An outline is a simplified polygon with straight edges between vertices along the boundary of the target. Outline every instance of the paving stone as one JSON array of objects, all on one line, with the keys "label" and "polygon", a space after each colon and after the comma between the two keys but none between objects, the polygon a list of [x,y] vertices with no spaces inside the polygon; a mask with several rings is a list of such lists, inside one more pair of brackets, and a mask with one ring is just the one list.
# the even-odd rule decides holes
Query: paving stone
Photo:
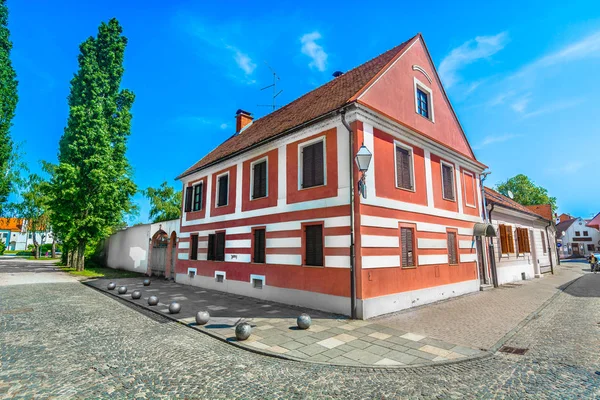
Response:
[{"label": "paving stone", "polygon": [[336,348],[334,348],[321,353],[319,353],[330,358],[336,358],[346,353]]},{"label": "paving stone", "polygon": [[294,350],[305,346],[305,345],[296,341],[291,341],[281,344],[280,345],[280,346],[290,350]]},{"label": "paving stone", "polygon": [[414,355],[414,356],[428,360],[433,360],[433,359],[438,356],[436,355],[418,350],[412,349],[411,349],[407,351],[407,354]]},{"label": "paving stone", "polygon": [[367,348],[367,347],[371,346],[371,342],[367,342],[361,339],[357,339],[359,340],[356,340],[348,342],[348,345],[354,348],[363,349]]},{"label": "paving stone", "polygon": [[375,365],[385,365],[389,366],[400,365],[404,365],[403,363],[393,360],[387,358],[383,358],[375,363]]},{"label": "paving stone", "polygon": [[332,349],[339,346],[344,344],[345,342],[342,341],[335,338],[330,338],[323,340],[316,343],[328,349]]},{"label": "paving stone", "polygon": [[376,338],[374,339],[384,340],[393,336],[382,332],[374,332],[368,335],[370,337]]},{"label": "paving stone", "polygon": [[325,347],[317,344],[312,344],[307,346],[297,349],[297,350],[308,355],[308,356],[312,356],[323,352],[327,350],[329,350]]},{"label": "paving stone", "polygon": [[[289,338],[283,335],[272,335],[274,336],[269,336],[263,339],[262,342],[266,344],[273,345],[279,345],[285,343],[289,341]],[[261,331],[261,335],[263,332],[265,331]]]},{"label": "paving stone", "polygon": [[390,352],[390,349],[376,345],[372,345],[362,350],[367,352],[382,356]]},{"label": "paving stone", "polygon": [[413,333],[407,333],[401,336],[401,337],[408,340],[415,341],[420,341],[420,340],[425,338],[425,336]]}]

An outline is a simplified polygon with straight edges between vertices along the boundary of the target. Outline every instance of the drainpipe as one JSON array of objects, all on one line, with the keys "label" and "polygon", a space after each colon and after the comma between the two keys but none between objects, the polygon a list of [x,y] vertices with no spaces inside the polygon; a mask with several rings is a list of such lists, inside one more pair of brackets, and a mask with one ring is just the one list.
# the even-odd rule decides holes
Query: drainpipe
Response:
[{"label": "drainpipe", "polygon": [[354,133],[345,118],[346,109],[340,110],[341,120],[343,124],[349,133],[349,182],[350,184],[349,189],[351,210],[350,211],[350,225],[351,229],[350,234],[350,286],[351,308],[351,318],[356,320],[356,284],[355,261],[355,242],[354,244],[355,228],[354,214],[355,208],[354,181],[354,166],[353,162],[354,156],[353,152],[354,144]]},{"label": "drainpipe", "polygon": [[[494,287],[498,288],[498,281],[497,274],[495,257],[493,245],[493,241],[491,238],[489,241],[489,248],[491,264],[492,278],[493,283]],[[487,211],[488,216],[488,220],[491,225],[492,222],[492,213],[494,209],[495,204],[491,202],[491,209]]]},{"label": "drainpipe", "polygon": [[[483,205],[483,219],[485,223],[490,223],[487,207],[487,203],[485,195],[484,185],[484,181],[485,181],[490,172],[486,172],[479,175],[481,196]],[[484,270],[486,275],[484,280],[486,284],[489,284],[488,268],[487,257],[485,259],[486,262],[484,264],[485,268]],[[489,255],[490,263],[494,262],[493,261],[493,257],[488,244],[488,250],[486,255]],[[485,243],[488,243],[488,239],[487,236],[483,236]],[[490,268],[491,271],[491,264]]]},{"label": "drainpipe", "polygon": [[548,231],[548,227],[551,226],[552,222],[551,220],[545,228],[546,236],[547,241],[549,258],[551,268],[551,272],[554,276],[554,271],[551,250],[550,244]]}]

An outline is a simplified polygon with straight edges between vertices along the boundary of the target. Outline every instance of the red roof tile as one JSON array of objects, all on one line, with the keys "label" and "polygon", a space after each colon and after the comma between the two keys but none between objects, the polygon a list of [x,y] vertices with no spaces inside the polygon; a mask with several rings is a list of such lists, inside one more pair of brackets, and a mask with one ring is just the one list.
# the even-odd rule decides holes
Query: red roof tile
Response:
[{"label": "red roof tile", "polygon": [[543,205],[534,205],[524,206],[527,208],[537,214],[541,216],[547,220],[554,220],[552,212],[552,208],[550,204],[545,204]]},{"label": "red roof tile", "polygon": [[224,158],[246,150],[250,147],[338,109],[347,104],[351,98],[365,86],[414,40],[421,35],[418,34],[407,41],[332,80],[281,108],[255,121],[241,133],[231,137],[179,176],[180,178],[190,174]]},{"label": "red roof tile", "polygon": [[23,224],[23,220],[22,219],[12,218],[0,218],[0,230],[1,230],[19,231],[20,233]]},{"label": "red roof tile", "polygon": [[534,215],[552,221],[551,212],[550,213],[550,218],[547,218],[539,213],[534,211],[527,207],[520,204],[515,201],[488,187],[484,187],[485,191],[486,201],[489,203],[494,203],[518,211],[523,212],[530,215]]}]

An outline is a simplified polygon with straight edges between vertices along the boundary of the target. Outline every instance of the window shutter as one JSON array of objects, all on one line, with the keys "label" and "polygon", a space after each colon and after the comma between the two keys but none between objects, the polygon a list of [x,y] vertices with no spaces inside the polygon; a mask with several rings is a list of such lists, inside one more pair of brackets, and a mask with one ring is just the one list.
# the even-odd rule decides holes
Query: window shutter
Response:
[{"label": "window shutter", "polygon": [[265,263],[265,229],[254,229],[254,263]]},{"label": "window shutter", "polygon": [[261,162],[253,165],[253,199],[264,197],[266,196],[266,161]]},{"label": "window shutter", "polygon": [[543,231],[540,231],[541,235],[542,244],[543,248],[543,252],[544,254],[547,253],[547,247],[546,242],[545,235]]},{"label": "window shutter", "polygon": [[208,238],[207,258],[209,260],[215,260],[215,236],[214,234],[210,234],[209,233]]},{"label": "window shutter", "polygon": [[410,167],[411,161],[411,153],[407,150],[403,148],[396,146],[396,168],[397,186],[401,188],[408,189],[412,189],[412,179]]},{"label": "window shutter", "polygon": [[215,253],[216,257],[215,257],[217,261],[224,261],[225,255],[224,257],[225,251],[225,232],[221,232],[216,234],[216,249]]},{"label": "window shutter", "polygon": [[190,212],[192,207],[192,203],[193,189],[192,187],[188,187],[186,188],[185,199],[185,212]]},{"label": "window shutter", "polygon": [[506,226],[504,225],[499,225],[500,235],[500,240],[501,254],[506,253],[508,253],[508,248],[506,230]]},{"label": "window shutter", "polygon": [[457,256],[456,243],[456,233],[452,232],[448,232],[447,234],[448,248],[449,264],[458,264]]},{"label": "window shutter", "polygon": [[314,160],[314,186],[324,185],[324,169],[323,146],[323,142],[319,142],[314,144]]},{"label": "window shutter", "polygon": [[515,253],[513,231],[511,226],[507,226],[506,228],[506,232],[508,247],[508,252],[511,253]]},{"label": "window shutter", "polygon": [[228,175],[224,175],[219,178],[219,182],[218,183],[219,187],[218,206],[223,206],[228,204]]},{"label": "window shutter", "polygon": [[201,210],[202,206],[202,183],[195,185],[194,187],[194,191],[193,208],[192,206],[193,211],[196,211]]},{"label": "window shutter", "polygon": [[305,231],[305,265],[319,266],[323,266],[323,248],[322,225],[312,225],[310,226],[306,226]]},{"label": "window shutter", "polygon": [[442,169],[443,173],[442,175],[443,187],[443,198],[450,200],[454,200],[454,192],[453,188],[454,184],[453,175],[453,168],[446,165],[442,165]]},{"label": "window shutter", "polygon": [[302,151],[302,168],[303,172],[302,187],[305,188],[322,185],[324,184],[324,166],[323,143],[321,140],[320,142],[304,147]]},{"label": "window shutter", "polygon": [[260,195],[261,197],[265,197],[267,194],[267,163],[266,161],[261,163],[260,172],[260,185],[259,189]]},{"label": "window shutter", "polygon": [[402,267],[410,267],[415,266],[414,257],[414,252],[413,243],[414,239],[413,237],[414,231],[410,228],[401,228],[401,237],[402,259]]},{"label": "window shutter", "polygon": [[198,235],[192,235],[191,238],[191,250],[190,259],[193,260],[197,260],[198,244]]}]

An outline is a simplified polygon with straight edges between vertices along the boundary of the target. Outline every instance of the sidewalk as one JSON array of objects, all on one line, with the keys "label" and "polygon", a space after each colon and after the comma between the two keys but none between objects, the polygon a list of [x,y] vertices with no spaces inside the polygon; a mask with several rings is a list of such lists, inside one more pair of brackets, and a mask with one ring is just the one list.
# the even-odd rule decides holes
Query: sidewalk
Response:
[{"label": "sidewalk", "polygon": [[[558,291],[558,287],[581,275],[581,265],[574,265],[559,269],[555,275],[489,291],[474,294],[366,321],[353,321],[341,316],[220,292],[153,279],[150,287],[144,287],[140,278],[120,279],[115,283],[129,287],[126,295],[118,295],[117,291],[106,291],[110,279],[89,280],[86,284],[130,302],[168,315],[168,303],[178,301],[182,306],[182,312],[170,316],[185,324],[242,347],[291,359],[343,365],[376,365],[383,366],[424,365],[481,355]],[[247,341],[236,342],[234,331],[237,324],[246,321],[253,326],[252,335]],[[296,329],[296,317],[303,312],[310,314],[314,323],[309,330]],[[207,310],[211,315],[211,321],[206,326],[196,326],[194,316],[198,310]],[[156,294],[161,302],[155,307],[148,307],[147,298]],[[142,290],[142,300],[131,300],[131,292],[136,289]]]}]

